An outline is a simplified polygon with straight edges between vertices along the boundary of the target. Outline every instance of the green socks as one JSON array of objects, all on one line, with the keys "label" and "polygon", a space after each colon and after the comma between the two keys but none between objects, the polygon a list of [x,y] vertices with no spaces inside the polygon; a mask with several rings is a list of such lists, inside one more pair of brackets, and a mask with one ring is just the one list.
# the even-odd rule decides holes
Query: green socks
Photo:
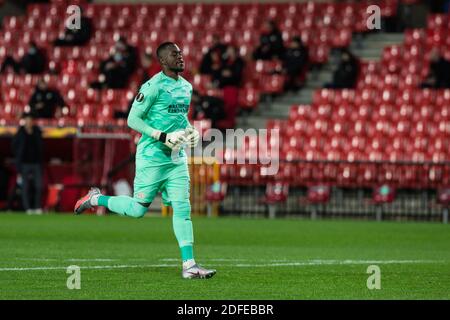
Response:
[{"label": "green socks", "polygon": [[108,201],[110,198],[110,196],[108,196],[100,195],[98,199],[98,204],[99,206],[108,207]]},{"label": "green socks", "polygon": [[181,247],[180,246],[181,254],[182,261],[191,260],[189,259],[194,259],[193,250],[193,246],[191,245],[186,246]]},{"label": "green socks", "polygon": [[[172,205],[174,213],[173,218],[173,227],[181,252],[181,257],[183,261],[194,260],[193,245],[194,240],[192,223],[190,215],[191,209],[189,201],[172,201]],[[108,208],[111,211],[124,216],[128,216],[136,218],[140,218],[144,216],[148,209],[148,208],[142,205],[134,198],[127,196],[108,196],[100,195],[98,198],[98,205]]]}]

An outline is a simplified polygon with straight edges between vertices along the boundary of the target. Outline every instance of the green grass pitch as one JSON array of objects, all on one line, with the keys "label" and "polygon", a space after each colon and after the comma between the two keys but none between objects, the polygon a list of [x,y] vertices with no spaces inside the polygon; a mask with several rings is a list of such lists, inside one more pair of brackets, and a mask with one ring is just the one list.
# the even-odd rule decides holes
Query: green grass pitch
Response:
[{"label": "green grass pitch", "polygon": [[[207,267],[217,269],[217,276],[207,280],[185,280],[181,279],[179,255],[170,218],[148,217],[138,220],[115,216],[78,216],[59,214],[32,216],[21,214],[0,214],[0,299],[275,299],[450,299],[450,226],[436,223],[412,223],[335,220],[321,220],[281,219],[275,220],[240,218],[213,218],[193,217],[196,246],[195,251],[197,262]],[[69,290],[66,285],[68,275],[65,268],[74,264],[81,268],[81,290]],[[368,290],[367,285],[369,265],[379,265],[381,273],[381,290]]]}]

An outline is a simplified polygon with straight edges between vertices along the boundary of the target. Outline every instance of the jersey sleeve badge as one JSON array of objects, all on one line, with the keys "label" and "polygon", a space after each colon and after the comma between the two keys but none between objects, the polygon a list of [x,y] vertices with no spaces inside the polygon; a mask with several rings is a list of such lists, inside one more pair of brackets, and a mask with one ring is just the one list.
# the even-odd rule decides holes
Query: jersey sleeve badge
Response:
[{"label": "jersey sleeve badge", "polygon": [[141,92],[139,93],[138,93],[135,99],[135,101],[140,102],[142,102],[144,100],[144,96]]}]

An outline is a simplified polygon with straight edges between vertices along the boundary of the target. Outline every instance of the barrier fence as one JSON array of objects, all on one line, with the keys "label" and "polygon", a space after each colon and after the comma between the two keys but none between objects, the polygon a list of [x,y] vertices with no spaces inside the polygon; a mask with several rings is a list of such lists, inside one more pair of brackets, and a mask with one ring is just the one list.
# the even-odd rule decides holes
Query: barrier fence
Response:
[{"label": "barrier fence", "polygon": [[[222,215],[260,215],[328,217],[342,216],[383,219],[408,219],[441,220],[443,213],[448,206],[448,201],[440,199],[440,194],[450,189],[450,162],[433,162],[339,161],[314,161],[298,160],[296,161],[280,161],[278,174],[269,176],[264,174],[266,167],[258,164],[220,164],[220,183],[226,186],[226,193],[221,197],[208,197],[203,190],[211,191],[212,185],[205,187],[196,195],[195,213],[206,214],[208,203],[218,204],[218,213]],[[205,175],[198,175],[194,173],[191,177],[193,186],[205,183]]]}]

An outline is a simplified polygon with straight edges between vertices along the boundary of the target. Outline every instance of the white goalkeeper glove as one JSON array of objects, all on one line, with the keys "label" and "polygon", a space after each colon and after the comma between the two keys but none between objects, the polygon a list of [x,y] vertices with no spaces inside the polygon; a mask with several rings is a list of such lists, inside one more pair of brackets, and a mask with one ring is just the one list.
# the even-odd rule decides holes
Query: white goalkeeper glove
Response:
[{"label": "white goalkeeper glove", "polygon": [[200,135],[198,131],[198,130],[193,127],[189,127],[185,129],[187,143],[189,147],[196,147],[200,139]]},{"label": "white goalkeeper glove", "polygon": [[185,135],[185,131],[182,130],[169,133],[162,132],[158,130],[154,130],[154,131],[151,136],[156,140],[157,140],[163,143],[168,147],[173,150],[177,150],[181,149],[183,145],[187,142],[187,138]]}]

